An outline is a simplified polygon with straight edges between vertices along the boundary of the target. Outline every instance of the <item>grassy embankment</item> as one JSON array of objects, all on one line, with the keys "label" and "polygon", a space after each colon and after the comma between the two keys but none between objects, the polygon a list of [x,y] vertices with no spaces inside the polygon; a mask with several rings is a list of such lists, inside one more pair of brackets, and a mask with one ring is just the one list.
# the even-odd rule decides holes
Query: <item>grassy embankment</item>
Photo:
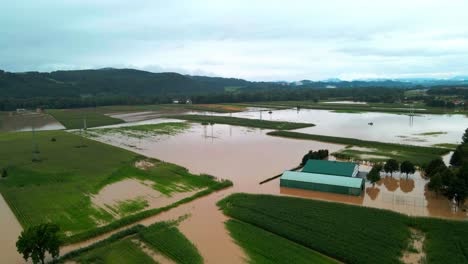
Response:
[{"label": "grassy embankment", "polygon": [[[410,111],[409,106],[401,103],[379,103],[357,104],[335,103],[337,104],[323,102],[305,101],[277,101],[273,102],[241,103],[237,105],[249,107],[278,107],[291,108],[299,106],[306,109],[330,110],[338,112],[352,113],[371,112],[393,113],[400,114],[408,114]],[[422,104],[415,104],[413,112],[416,114],[468,114],[468,112],[441,108],[429,107]]]},{"label": "grassy embankment", "polygon": [[242,126],[266,129],[285,130],[300,129],[298,128],[311,127],[315,124],[307,123],[284,122],[282,121],[272,121],[253,119],[219,116],[192,115],[173,115],[168,117],[176,119],[186,120],[191,122],[206,123],[225,124],[229,125]]},{"label": "grassy embankment", "polygon": [[[217,203],[227,216],[264,230],[313,250],[347,263],[399,263],[403,251],[408,250],[410,237],[410,227],[423,231],[426,235],[425,250],[427,263],[468,263],[468,222],[415,217],[411,217],[385,210],[306,199],[265,195],[239,194],[234,194]],[[241,228],[230,229],[233,236],[253,259],[259,258],[257,249],[272,246],[268,251],[273,252],[281,251],[281,246],[262,239],[256,240],[257,232],[246,232]],[[269,252],[267,256],[281,257]],[[258,241],[257,245],[251,241]]]},{"label": "grassy embankment", "polygon": [[[408,160],[420,166],[428,163],[432,160],[448,153],[451,149],[443,148],[429,147],[406,145],[362,140],[350,138],[337,137],[286,131],[273,131],[266,134],[273,136],[276,136],[299,139],[306,140],[310,140],[347,145],[347,148],[338,152],[331,154],[339,158],[376,161],[381,161],[393,158],[401,162],[401,161]],[[366,149],[353,149],[352,146],[363,148]]]},{"label": "grassy embankment", "polygon": [[64,126],[68,129],[76,129],[83,128],[84,124],[84,119],[86,119],[86,127],[88,128],[100,126],[116,124],[122,123],[125,121],[115,118],[113,118],[93,109],[89,108],[90,109],[59,109],[61,110],[54,109],[48,110],[45,112],[51,115]]},{"label": "grassy embankment", "polygon": [[195,246],[176,228],[177,222],[160,222],[146,227],[140,225],[121,231],[103,240],[86,247],[70,252],[61,257],[57,262],[63,263],[69,260],[82,263],[156,263],[152,258],[142,251],[142,243],[147,246],[153,251],[161,254],[177,263],[203,263],[203,260]]},{"label": "grassy embankment", "polygon": [[[0,166],[7,168],[8,177],[0,180],[0,192],[12,210],[23,227],[50,221],[58,224],[63,232],[74,235],[65,239],[68,243],[83,240],[115,229],[172,208],[222,188],[233,185],[229,182],[219,182],[208,176],[199,176],[190,174],[186,169],[173,164],[150,160],[157,165],[147,170],[138,169],[134,165],[135,161],[146,158],[128,151],[61,131],[36,132],[36,141],[38,145],[40,162],[32,162],[32,146],[31,133],[24,132],[8,133],[0,133]],[[129,178],[137,179],[141,181],[146,180],[154,182],[151,187],[164,195],[168,196],[172,193],[203,189],[194,195],[162,208],[143,210],[141,204],[136,204],[131,201],[126,205],[113,208],[126,217],[119,218],[100,207],[93,206],[90,195],[97,194],[104,186]],[[78,147],[83,142],[86,147]],[[98,223],[103,224],[98,227]]]}]

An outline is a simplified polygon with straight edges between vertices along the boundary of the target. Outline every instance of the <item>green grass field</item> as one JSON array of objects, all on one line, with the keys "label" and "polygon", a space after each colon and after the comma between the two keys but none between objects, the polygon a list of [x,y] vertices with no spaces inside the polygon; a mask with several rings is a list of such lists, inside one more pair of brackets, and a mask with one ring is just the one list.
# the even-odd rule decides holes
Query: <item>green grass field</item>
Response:
[{"label": "green grass field", "polygon": [[[32,137],[30,132],[0,133],[0,166],[7,168],[8,177],[0,180],[0,191],[21,224],[25,227],[49,221],[56,223],[60,226],[62,231],[75,234],[84,232],[85,235],[75,237],[74,241],[91,237],[96,234],[111,230],[160,212],[162,209],[152,209],[139,212],[117,220],[109,213],[98,207],[93,206],[89,194],[94,194],[107,185],[128,178],[153,181],[157,183],[152,186],[155,190],[167,195],[177,192],[199,189],[204,189],[195,195],[184,199],[179,203],[187,202],[193,199],[229,185],[228,183],[220,183],[207,176],[198,176],[190,174],[186,169],[176,165],[152,160],[158,165],[146,170],[142,170],[135,167],[134,162],[142,157],[129,151],[87,139],[83,139],[76,135],[62,131],[36,132],[36,139],[39,149],[40,162],[32,162]],[[118,208],[124,214],[135,211],[135,203]],[[97,222],[110,223],[97,229]],[[86,147],[79,147],[82,141]],[[172,207],[168,206],[164,210]]]},{"label": "green grass field", "polygon": [[226,222],[226,226],[234,240],[241,246],[249,257],[249,263],[261,264],[268,263],[287,263],[306,264],[310,263],[321,264],[339,263],[339,262],[310,249],[282,237],[241,221],[231,219]]},{"label": "green grass field", "polygon": [[114,263],[131,264],[135,263],[150,264],[156,263],[152,258],[142,251],[140,247],[134,243],[129,239],[124,239],[92,250],[83,254],[77,257],[72,260],[78,263],[112,264]]},{"label": "green grass field", "polygon": [[[430,162],[430,161],[448,153],[451,150],[446,148],[428,147],[407,145],[360,140],[358,139],[328,136],[287,131],[273,131],[266,134],[273,136],[276,136],[299,139],[319,141],[323,142],[341,144],[349,146],[354,146],[368,148],[370,150],[354,149],[348,148],[332,154],[339,158],[351,158],[360,160],[381,161],[393,158],[401,162],[405,160],[411,161],[415,164],[421,166]],[[367,157],[364,155],[372,155]]]},{"label": "green grass field", "polygon": [[59,258],[56,263],[65,263],[70,260],[80,263],[157,263],[142,250],[142,246],[146,246],[153,252],[158,253],[179,264],[192,264],[203,263],[203,259],[194,245],[178,230],[177,226],[179,220],[168,222],[158,222],[146,227],[142,225],[137,225],[127,229],[118,232],[112,235],[107,238],[92,244],[67,253]]},{"label": "green grass field", "polygon": [[[410,237],[409,226],[422,231],[426,236],[425,245],[426,259],[427,263],[468,263],[468,222],[424,218],[410,217],[390,211],[350,205],[299,198],[264,195],[242,194],[234,194],[222,200],[218,204],[226,215],[259,228],[326,255],[347,263],[401,263],[400,258],[403,251],[407,249]],[[279,250],[276,246],[272,251]]]},{"label": "green grass field", "polygon": [[59,109],[61,110],[54,109],[48,110],[45,112],[51,115],[64,126],[68,129],[76,129],[83,128],[84,124],[84,119],[86,119],[86,124],[87,128],[108,125],[123,123],[124,121],[119,119],[110,117],[106,115],[99,111],[89,108],[91,109]]},{"label": "green grass field", "polygon": [[185,264],[199,264],[203,263],[203,260],[195,246],[179,231],[175,225],[177,223],[161,222],[152,225],[144,229],[139,232],[139,238],[153,249],[167,256],[178,263]]},{"label": "green grass field", "polygon": [[186,120],[192,122],[205,123],[226,124],[230,125],[251,127],[258,128],[267,129],[286,130],[297,129],[301,128],[314,126],[314,124],[306,123],[283,122],[281,121],[271,121],[252,119],[232,117],[216,116],[194,115],[173,115],[166,117],[177,119]]}]

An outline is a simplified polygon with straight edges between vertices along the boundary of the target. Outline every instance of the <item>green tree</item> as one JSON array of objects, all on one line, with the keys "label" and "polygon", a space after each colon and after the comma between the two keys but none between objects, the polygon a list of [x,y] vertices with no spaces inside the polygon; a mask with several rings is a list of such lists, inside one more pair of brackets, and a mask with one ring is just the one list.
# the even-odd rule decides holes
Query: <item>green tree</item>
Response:
[{"label": "green tree", "polygon": [[464,144],[468,144],[468,128],[467,128],[464,133],[462,137],[462,141]]},{"label": "green tree", "polygon": [[397,171],[399,168],[399,163],[394,159],[388,159],[383,168],[386,173],[390,173],[392,177],[393,172]]},{"label": "green tree", "polygon": [[441,158],[438,158],[433,160],[426,166],[425,167],[425,175],[430,178],[438,172],[439,172],[446,169],[447,168],[445,164]]},{"label": "green tree", "polygon": [[415,173],[416,170],[414,164],[412,162],[408,161],[403,161],[400,166],[400,169],[402,173],[406,173],[407,178],[408,178],[408,174],[412,174]]},{"label": "green tree", "polygon": [[2,171],[1,176],[2,178],[6,178],[8,175],[6,168],[3,168]]},{"label": "green tree", "polygon": [[428,189],[436,193],[437,194],[441,193],[443,189],[442,177],[440,173],[437,173],[431,177],[429,182],[428,185]]},{"label": "green tree", "polygon": [[452,155],[450,159],[450,164],[453,166],[459,166],[461,164],[462,160],[462,155],[460,150],[458,149],[461,147],[457,147],[457,148]]},{"label": "green tree", "polygon": [[59,254],[60,241],[58,233],[60,228],[57,225],[48,223],[30,227],[24,231],[23,230],[16,243],[17,251],[24,256],[22,257],[27,261],[30,257],[34,263],[44,263],[45,253],[48,252],[55,259]]},{"label": "green tree", "polygon": [[374,188],[376,182],[377,182],[381,179],[380,174],[380,170],[381,172],[382,166],[380,164],[376,164],[378,165],[373,166],[369,173],[368,173],[367,178],[373,185]]},{"label": "green tree", "polygon": [[468,186],[465,181],[462,180],[462,179],[456,178],[448,185],[446,196],[450,199],[455,199],[456,202],[459,207],[461,203],[463,205],[468,195]]}]

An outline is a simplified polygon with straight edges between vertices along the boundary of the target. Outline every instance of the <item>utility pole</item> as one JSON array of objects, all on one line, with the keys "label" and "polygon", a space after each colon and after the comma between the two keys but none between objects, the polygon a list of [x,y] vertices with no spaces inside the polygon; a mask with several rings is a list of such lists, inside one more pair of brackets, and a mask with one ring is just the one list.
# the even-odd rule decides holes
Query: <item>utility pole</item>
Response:
[{"label": "utility pole", "polygon": [[32,124],[32,160],[33,162],[40,161],[39,152],[40,154],[38,146],[36,139],[35,130],[34,124]]}]

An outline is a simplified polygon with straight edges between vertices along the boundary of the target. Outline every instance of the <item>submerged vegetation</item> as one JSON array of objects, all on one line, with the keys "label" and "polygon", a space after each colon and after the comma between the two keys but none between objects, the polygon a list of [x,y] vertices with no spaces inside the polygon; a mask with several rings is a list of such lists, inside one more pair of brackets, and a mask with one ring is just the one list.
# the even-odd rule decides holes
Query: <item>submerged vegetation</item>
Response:
[{"label": "submerged vegetation", "polygon": [[185,122],[165,122],[167,123],[151,124],[132,126],[126,126],[107,128],[101,128],[89,130],[87,132],[91,137],[95,135],[110,134],[121,134],[125,135],[129,137],[140,138],[149,136],[164,135],[174,135],[183,131],[190,128],[190,124]]},{"label": "submerged vegetation", "polygon": [[274,131],[267,133],[268,135],[299,139],[312,140],[346,145],[367,148],[365,149],[354,149],[350,147],[332,154],[338,158],[355,159],[360,159],[374,161],[383,161],[392,158],[400,162],[407,160],[420,166],[427,164],[432,160],[448,153],[450,150],[445,148],[441,148],[417,146],[387,143],[349,138],[337,137],[328,136],[287,131]]},{"label": "submerged vegetation", "polygon": [[195,115],[172,115],[167,117],[178,119],[207,124],[207,123],[214,124],[214,123],[231,125],[242,126],[267,129],[284,130],[300,129],[298,128],[311,127],[315,124],[305,123],[301,123],[278,121],[271,121],[252,119],[233,117],[217,116]]},{"label": "submerged vegetation", "polygon": [[[412,217],[385,210],[299,198],[264,195],[242,194],[234,194],[222,200],[218,204],[226,215],[237,220],[250,224],[313,250],[347,263],[400,263],[400,257],[410,241],[410,227],[423,231],[427,238],[425,244],[427,259],[427,263],[463,263],[467,261],[466,252],[468,248],[468,222]],[[246,244],[252,251],[255,246]],[[282,250],[275,246],[272,250]]]}]

